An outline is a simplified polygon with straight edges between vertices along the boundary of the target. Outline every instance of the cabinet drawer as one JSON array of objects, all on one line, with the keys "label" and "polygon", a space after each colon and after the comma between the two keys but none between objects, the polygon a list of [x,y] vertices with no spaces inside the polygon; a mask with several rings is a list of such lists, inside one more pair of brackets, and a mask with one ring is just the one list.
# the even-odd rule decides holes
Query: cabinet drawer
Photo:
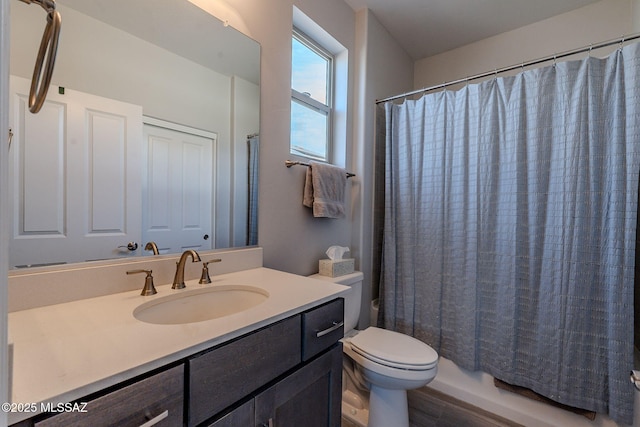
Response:
[{"label": "cabinet drawer", "polygon": [[88,402],[85,409],[86,413],[68,412],[58,414],[35,423],[34,427],[69,426],[79,427],[114,426],[124,426],[138,427],[155,418],[159,421],[154,425],[158,427],[169,427],[183,425],[184,365],[180,365],[120,389]]},{"label": "cabinet drawer", "polygon": [[302,347],[302,352],[303,360],[305,361],[331,346],[337,341],[343,338],[344,334],[344,299],[339,298],[310,310],[306,312],[302,313],[303,330]]},{"label": "cabinet drawer", "polygon": [[301,357],[300,347],[301,325],[300,316],[294,316],[205,353],[188,360],[188,376],[189,380],[188,393],[188,426],[194,426],[208,419],[293,367],[300,363]]}]

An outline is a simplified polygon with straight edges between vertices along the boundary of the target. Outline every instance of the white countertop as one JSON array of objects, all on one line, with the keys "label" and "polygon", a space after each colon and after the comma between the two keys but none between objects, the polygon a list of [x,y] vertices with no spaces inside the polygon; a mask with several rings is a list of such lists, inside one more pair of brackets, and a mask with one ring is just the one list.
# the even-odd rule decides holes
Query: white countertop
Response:
[{"label": "white countertop", "polygon": [[[186,281],[187,289],[173,291],[170,285],[155,286],[159,293],[152,296],[140,296],[143,280],[140,276],[140,290],[121,293],[9,313],[9,341],[14,344],[13,373],[11,401],[15,403],[69,402],[239,336],[340,296],[349,289],[343,286],[265,268],[258,268],[213,277],[211,285],[199,285],[196,280]],[[142,303],[174,293],[223,284],[227,285],[240,284],[257,286],[266,290],[270,296],[266,301],[245,311],[217,319],[181,325],[155,325],[142,322],[133,317],[133,310]],[[8,420],[12,423],[31,417],[34,413],[11,413]]]}]

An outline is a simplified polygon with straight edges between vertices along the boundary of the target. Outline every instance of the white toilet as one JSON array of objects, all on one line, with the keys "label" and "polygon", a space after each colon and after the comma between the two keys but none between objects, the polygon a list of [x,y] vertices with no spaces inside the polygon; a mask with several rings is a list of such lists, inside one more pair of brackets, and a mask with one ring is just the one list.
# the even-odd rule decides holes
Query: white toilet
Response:
[{"label": "white toilet", "polygon": [[[345,358],[343,377],[343,417],[357,426],[378,427],[408,427],[407,390],[422,387],[428,383],[436,376],[438,355],[436,351],[426,344],[412,337],[396,332],[374,327],[369,327],[361,331],[355,330],[360,312],[363,274],[359,271],[351,274],[334,278],[314,274],[313,278],[329,281],[351,287],[351,292],[345,295],[345,336],[342,341]],[[367,390],[369,391],[367,416]]]}]

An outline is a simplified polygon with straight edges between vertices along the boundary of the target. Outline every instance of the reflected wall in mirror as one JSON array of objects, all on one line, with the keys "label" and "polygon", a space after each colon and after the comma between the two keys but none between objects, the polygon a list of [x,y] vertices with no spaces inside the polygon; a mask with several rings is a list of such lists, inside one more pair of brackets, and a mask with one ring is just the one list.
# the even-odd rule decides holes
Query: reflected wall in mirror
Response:
[{"label": "reflected wall in mirror", "polygon": [[63,21],[55,70],[47,101],[37,116],[25,110],[29,84],[44,22],[42,10],[21,2],[11,2],[11,78],[10,123],[14,136],[11,148],[10,196],[13,201],[12,235],[10,243],[10,266],[14,268],[153,254],[143,248],[152,239],[163,253],[176,253],[188,248],[207,249],[257,245],[257,162],[259,115],[260,47],[257,43],[186,0],[143,1],[117,0],[57,0]]}]

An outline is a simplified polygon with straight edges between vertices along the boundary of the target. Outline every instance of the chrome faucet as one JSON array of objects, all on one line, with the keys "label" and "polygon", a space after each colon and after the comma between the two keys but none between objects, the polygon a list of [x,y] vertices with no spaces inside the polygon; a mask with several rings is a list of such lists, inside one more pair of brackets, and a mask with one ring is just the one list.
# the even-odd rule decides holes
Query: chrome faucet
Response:
[{"label": "chrome faucet", "polygon": [[184,280],[184,274],[185,264],[188,257],[191,256],[193,262],[197,262],[201,261],[199,254],[194,250],[185,250],[182,254],[177,264],[174,280],[172,285],[172,289],[182,289],[186,287]]}]

